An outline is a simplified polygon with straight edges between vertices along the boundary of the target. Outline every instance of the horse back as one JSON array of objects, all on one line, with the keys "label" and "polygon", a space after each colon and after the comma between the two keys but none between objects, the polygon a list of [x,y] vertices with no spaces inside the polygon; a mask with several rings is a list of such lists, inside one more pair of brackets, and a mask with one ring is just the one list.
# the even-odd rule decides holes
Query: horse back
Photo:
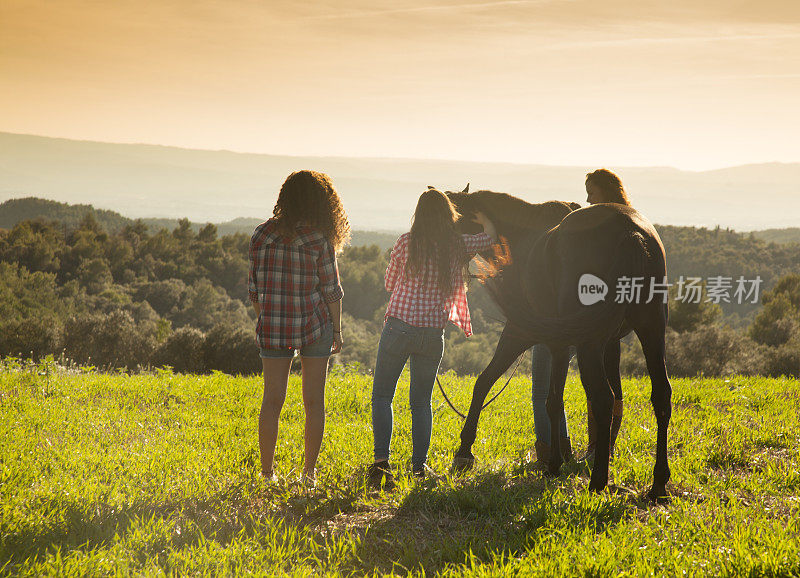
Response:
[{"label": "horse back", "polygon": [[[665,252],[660,238],[655,228],[646,217],[630,206],[612,203],[602,203],[583,208],[567,214],[554,232],[558,239],[559,258],[578,264],[591,264],[593,269],[608,266],[616,258],[624,240],[635,235],[641,238],[647,252],[648,261],[652,266],[664,261]],[[648,267],[647,274],[657,274],[659,267]]]},{"label": "horse back", "polygon": [[618,204],[597,204],[569,213],[558,226],[547,233],[532,250],[528,263],[528,274],[525,293],[530,307],[540,315],[564,315],[581,307],[578,292],[579,284],[584,275],[591,275],[604,281],[608,287],[607,299],[614,299],[619,277],[642,277],[644,285],[649,286],[649,279],[654,278],[660,282],[666,274],[665,252],[659,236],[652,224],[634,208]]}]

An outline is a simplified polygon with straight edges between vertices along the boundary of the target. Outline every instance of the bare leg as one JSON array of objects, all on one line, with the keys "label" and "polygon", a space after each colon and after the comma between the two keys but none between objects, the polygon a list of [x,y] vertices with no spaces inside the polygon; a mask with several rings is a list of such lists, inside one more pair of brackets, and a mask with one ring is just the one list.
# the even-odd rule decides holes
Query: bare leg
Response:
[{"label": "bare leg", "polygon": [[329,358],[302,357],[302,377],[303,397],[305,413],[304,460],[303,475],[311,478],[315,477],[315,469],[323,438],[325,422],[325,401],[324,397],[328,363]]},{"label": "bare leg", "polygon": [[291,362],[291,358],[262,358],[262,363],[264,386],[261,409],[259,416],[259,444],[262,472],[271,474],[273,470],[273,463],[278,432],[279,417],[285,400]]}]

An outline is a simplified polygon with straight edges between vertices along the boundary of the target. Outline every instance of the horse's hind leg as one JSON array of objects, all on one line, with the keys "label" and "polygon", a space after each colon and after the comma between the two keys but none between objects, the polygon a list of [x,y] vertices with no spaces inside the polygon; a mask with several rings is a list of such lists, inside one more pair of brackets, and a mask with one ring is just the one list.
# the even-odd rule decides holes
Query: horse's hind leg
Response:
[{"label": "horse's hind leg", "polygon": [[652,500],[655,500],[666,495],[666,485],[670,477],[667,453],[667,436],[669,423],[671,416],[671,387],[668,377],[665,364],[665,336],[664,323],[657,326],[644,326],[636,329],[645,357],[651,381],[651,403],[655,413],[657,424],[657,434],[656,457],[653,485],[647,496]]},{"label": "horse's hind leg", "polygon": [[613,456],[615,445],[621,425],[623,413],[623,393],[621,384],[620,367],[620,341],[616,339],[612,339],[606,344],[604,356],[604,365],[606,376],[614,396],[614,401],[610,431],[610,455]]},{"label": "horse's hind leg", "polygon": [[577,355],[581,378],[591,402],[596,425],[597,442],[589,489],[598,492],[606,487],[608,480],[610,430],[614,397],[605,374],[604,359],[605,340],[597,340],[578,345]]},{"label": "horse's hind leg", "polygon": [[531,344],[509,335],[508,331],[504,330],[499,339],[494,356],[487,367],[477,378],[474,387],[470,408],[460,435],[461,442],[454,459],[453,468],[461,470],[469,468],[474,460],[471,449],[476,437],[477,426],[483,404],[493,384]]}]

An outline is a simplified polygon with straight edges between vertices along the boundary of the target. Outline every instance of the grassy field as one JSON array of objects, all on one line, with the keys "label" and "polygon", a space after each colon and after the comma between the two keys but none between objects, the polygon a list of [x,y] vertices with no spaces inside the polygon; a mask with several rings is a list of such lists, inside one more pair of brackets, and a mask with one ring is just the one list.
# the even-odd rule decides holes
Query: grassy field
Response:
[{"label": "grassy field", "polygon": [[[447,473],[461,423],[434,391],[434,437],[429,462],[439,477],[416,485],[405,471],[411,449],[407,375],[402,378],[395,404],[394,464],[402,471],[396,491],[385,494],[367,493],[363,478],[371,456],[370,379],[339,368],[332,373],[327,394],[328,418],[317,490],[305,490],[297,482],[301,462],[303,416],[298,378],[292,377],[276,456],[280,482],[267,486],[259,477],[256,424],[261,388],[260,378],[158,374],[129,376],[62,371],[50,365],[25,366],[6,361],[0,370],[0,574],[27,575],[70,574],[330,574],[553,575],[800,575],[800,385],[796,380],[742,378],[673,380],[674,407],[669,446],[672,502],[652,507],[640,498],[651,482],[655,432],[647,380],[625,380],[626,412],[611,476],[618,490],[590,496],[587,473],[571,462],[555,480],[530,471],[533,442],[529,379],[516,377],[502,397],[484,412],[474,449],[478,462],[472,473],[452,479]],[[585,446],[585,403],[577,377],[570,375],[566,403],[576,451]],[[472,381],[449,376],[444,381],[462,408],[468,405]]]}]

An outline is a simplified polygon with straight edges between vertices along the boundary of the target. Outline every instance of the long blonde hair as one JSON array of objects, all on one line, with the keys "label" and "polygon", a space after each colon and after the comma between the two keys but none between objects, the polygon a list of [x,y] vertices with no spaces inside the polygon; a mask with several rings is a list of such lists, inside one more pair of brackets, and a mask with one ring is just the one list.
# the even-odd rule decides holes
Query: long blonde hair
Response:
[{"label": "long blonde hair", "polygon": [[409,239],[409,252],[405,267],[405,274],[410,277],[416,277],[425,283],[427,272],[426,263],[432,259],[437,273],[437,285],[443,297],[447,297],[450,293],[457,275],[460,275],[460,259],[463,254],[463,241],[455,225],[460,216],[447,196],[436,189],[429,189],[420,196],[415,211]]}]

